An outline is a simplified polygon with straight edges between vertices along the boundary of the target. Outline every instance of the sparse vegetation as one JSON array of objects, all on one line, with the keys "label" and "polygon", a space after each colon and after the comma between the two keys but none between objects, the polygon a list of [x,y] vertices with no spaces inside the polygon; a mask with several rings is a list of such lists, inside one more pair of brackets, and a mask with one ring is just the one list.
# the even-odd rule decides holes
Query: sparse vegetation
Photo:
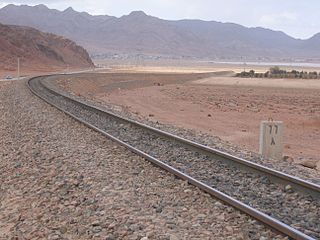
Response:
[{"label": "sparse vegetation", "polygon": [[300,79],[319,79],[320,77],[320,71],[319,73],[315,71],[310,72],[293,70],[289,71],[280,69],[278,66],[274,66],[276,67],[271,67],[268,72],[262,73],[256,73],[253,69],[248,72],[246,71],[236,74],[236,77],[249,78],[281,78]]}]

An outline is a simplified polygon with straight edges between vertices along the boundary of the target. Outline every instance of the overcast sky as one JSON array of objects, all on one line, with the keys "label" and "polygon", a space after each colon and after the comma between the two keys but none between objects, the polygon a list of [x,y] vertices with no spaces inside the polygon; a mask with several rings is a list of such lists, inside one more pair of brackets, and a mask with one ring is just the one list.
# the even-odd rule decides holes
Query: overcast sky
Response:
[{"label": "overcast sky", "polygon": [[94,15],[99,14],[103,14],[120,17],[129,13],[135,10],[142,10],[148,14],[165,19],[194,19],[211,20],[237,23],[249,27],[254,27],[259,26],[283,31],[294,37],[303,39],[308,38],[316,33],[320,32],[320,0],[50,0],[39,0],[17,0],[13,1],[7,0],[0,0],[0,8],[10,3],[17,4],[25,4],[29,5],[44,4],[51,8],[63,10],[70,6],[79,11],[85,11]]}]

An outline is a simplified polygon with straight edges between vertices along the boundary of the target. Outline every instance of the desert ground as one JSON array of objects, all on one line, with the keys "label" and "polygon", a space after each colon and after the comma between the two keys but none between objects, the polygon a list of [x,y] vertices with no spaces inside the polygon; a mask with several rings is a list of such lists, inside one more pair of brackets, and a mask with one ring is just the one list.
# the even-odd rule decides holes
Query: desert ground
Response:
[{"label": "desert ground", "polygon": [[[93,70],[88,68],[88,69],[71,67],[67,68],[63,67],[43,67],[35,66],[31,67],[21,66],[20,73],[20,77],[29,77],[43,75],[55,74],[68,73],[82,71],[90,71]],[[13,78],[17,78],[18,74],[18,73],[17,69],[10,69],[8,70],[0,69],[0,81],[6,80],[6,77],[9,76]]]},{"label": "desert ground", "polygon": [[314,63],[266,63],[262,62],[258,63],[250,62],[242,62],[244,63],[236,62],[223,62],[187,60],[176,59],[168,60],[170,59],[162,60],[153,60],[133,59],[127,60],[119,59],[121,60],[113,59],[93,59],[95,65],[101,67],[106,68],[110,68],[114,71],[127,72],[162,72],[166,73],[170,72],[175,73],[207,72],[228,71],[240,72],[243,71],[255,70],[256,72],[263,73],[269,70],[270,67],[277,66],[284,70],[290,71],[294,69],[300,71],[309,71],[307,72],[315,71],[320,72],[320,64]]},{"label": "desert ground", "polygon": [[224,140],[249,151],[258,152],[259,140],[259,127],[262,120],[272,119],[284,122],[285,129],[284,134],[284,155],[288,156],[297,164],[307,160],[314,161],[320,170],[319,158],[320,132],[320,80],[246,79],[232,77],[230,70],[235,69],[219,68],[224,72],[214,73],[201,69],[181,67],[174,68],[154,67],[148,68],[124,67],[98,73],[83,74],[74,76],[67,76],[60,80],[61,86],[75,94],[103,103],[110,104],[129,111],[137,116],[167,124],[198,131],[219,137]]},{"label": "desert ground", "polygon": [[[253,219],[218,201],[198,189],[150,164],[143,159],[74,120],[34,96],[26,87],[26,80],[0,81],[0,105],[2,125],[0,125],[0,145],[3,150],[0,166],[3,171],[0,177],[3,186],[0,197],[3,206],[0,212],[0,239],[65,239],[69,238],[84,239],[213,239],[288,239],[283,236],[273,232]],[[285,122],[285,154],[293,157],[296,162],[283,161],[275,166],[284,165],[286,173],[315,180],[319,179],[320,171],[295,165],[306,159],[319,160],[320,126],[319,92],[320,84],[310,80],[311,88],[299,81],[283,81],[281,88],[278,81],[271,81],[266,84],[259,83],[269,79],[234,79],[229,68],[219,72],[194,68],[171,67],[167,72],[165,67],[157,68],[135,68],[131,66],[98,71],[48,77],[55,88],[56,80],[62,89],[105,105],[112,105],[124,114],[130,112],[134,118],[162,123],[207,133],[220,143],[218,136],[228,143],[222,142],[221,148],[234,150],[232,143],[240,148],[257,151],[259,126],[260,121],[271,117]],[[207,135],[198,134],[208,139]]]}]

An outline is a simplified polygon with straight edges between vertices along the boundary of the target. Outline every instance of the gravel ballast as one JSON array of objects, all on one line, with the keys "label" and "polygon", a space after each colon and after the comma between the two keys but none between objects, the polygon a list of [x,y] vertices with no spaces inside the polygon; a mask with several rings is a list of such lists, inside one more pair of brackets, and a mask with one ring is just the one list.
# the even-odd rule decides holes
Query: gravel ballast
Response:
[{"label": "gravel ballast", "polygon": [[251,218],[223,204],[182,181],[163,171],[70,118],[32,95],[26,87],[24,82],[0,83],[1,139],[0,180],[1,184],[0,199],[0,239],[153,239],[279,239],[283,237],[274,233]]},{"label": "gravel ballast", "polygon": [[[184,138],[188,139],[233,155],[271,168],[303,179],[314,183],[320,185],[320,172],[315,169],[311,169],[297,164],[292,163],[293,159],[286,155],[282,161],[277,159],[265,159],[255,152],[250,151],[241,146],[237,146],[227,141],[224,141],[220,138],[212,133],[208,134],[188,128],[181,128],[176,125],[164,124],[155,120],[154,117],[145,117],[133,111],[128,107],[118,105],[110,104],[107,99],[101,100],[98,95],[93,94],[79,95],[68,83],[71,81],[79,82],[84,76],[90,79],[91,75],[86,75],[81,74],[77,75],[64,75],[48,77],[45,81],[47,85],[59,92],[67,93],[74,98],[86,101],[93,105],[94,105],[127,118],[135,120]],[[104,91],[116,91],[111,84],[107,80],[104,86]],[[130,81],[128,82],[120,82],[118,86],[124,89],[130,87]],[[84,84],[83,88],[88,88],[90,87]],[[106,75],[106,79],[110,78]],[[95,81],[94,77],[91,81]]]},{"label": "gravel ballast", "polygon": [[314,237],[319,237],[319,224],[318,220],[320,215],[319,211],[320,207],[318,201],[308,196],[295,192],[289,187],[284,188],[271,182],[266,178],[228,166],[222,162],[211,159],[206,156],[187,149],[173,141],[160,138],[156,135],[142,130],[129,124],[120,123],[111,117],[107,117],[102,114],[95,113],[84,107],[79,106],[58,97],[49,94],[52,100],[75,115],[83,118],[114,136],[163,161],[223,192],[288,224]]}]

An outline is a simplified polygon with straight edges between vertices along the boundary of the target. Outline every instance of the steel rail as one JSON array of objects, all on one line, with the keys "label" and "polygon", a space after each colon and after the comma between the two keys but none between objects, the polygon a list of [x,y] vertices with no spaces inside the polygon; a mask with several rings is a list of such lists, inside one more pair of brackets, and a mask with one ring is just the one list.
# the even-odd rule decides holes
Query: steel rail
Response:
[{"label": "steel rail", "polygon": [[[73,118],[96,131],[125,147],[163,169],[186,181],[202,190],[239,210],[249,215],[268,226],[294,239],[301,240],[314,240],[313,238],[294,228],[280,221],[233,198],[224,193],[213,188],[170,166],[148,154],[126,143],[102,130],[90,123],[78,117],[45,98],[32,87],[30,83],[36,80],[48,91],[65,98],[78,104],[82,104],[96,110],[118,117],[130,123],[145,127],[150,130],[156,130],[160,133],[164,133],[171,138],[176,137],[176,136],[137,122],[127,119],[91,105],[71,98],[55,91],[42,84],[39,78],[49,76],[41,76],[32,78],[27,81],[27,84],[32,93],[39,97],[41,99]],[[195,147],[199,145],[207,149],[216,151],[224,156],[229,156],[238,160],[238,158],[230,155],[184,139],[179,137],[176,138],[195,144]],[[308,182],[304,187],[306,187],[309,183],[312,186],[319,187],[319,186]],[[293,176],[285,174],[289,178]],[[302,179],[298,179],[299,182]]]},{"label": "steel rail", "polygon": [[73,102],[82,104],[102,113],[107,114],[120,120],[124,122],[132,124],[136,126],[140,127],[164,137],[172,139],[178,142],[183,144],[188,147],[203,152],[208,155],[213,156],[217,159],[230,163],[242,168],[248,169],[252,172],[253,171],[261,174],[266,175],[273,180],[284,185],[291,185],[292,188],[302,192],[307,193],[320,200],[320,185],[315,184],[297,177],[284,173],[262,165],[243,159],[221,151],[192,141],[175,135],[139,122],[129,119],[96,106],[78,99],[76,100],[60,92],[57,92],[51,89],[41,82],[43,87],[54,94],[58,94],[63,97]]}]

